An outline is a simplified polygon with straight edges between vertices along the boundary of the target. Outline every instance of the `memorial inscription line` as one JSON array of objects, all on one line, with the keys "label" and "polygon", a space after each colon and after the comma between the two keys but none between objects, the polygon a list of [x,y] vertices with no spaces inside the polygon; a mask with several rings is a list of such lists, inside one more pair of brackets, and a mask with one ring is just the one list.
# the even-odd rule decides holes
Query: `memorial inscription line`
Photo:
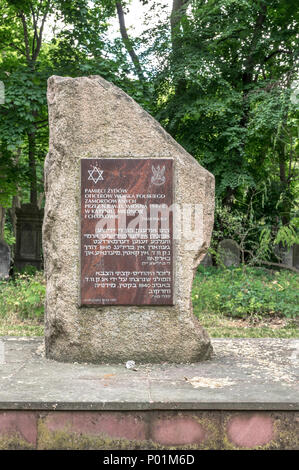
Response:
[{"label": "memorial inscription line", "polygon": [[[173,218],[173,239],[178,240],[184,239],[190,241],[197,239],[196,246],[189,244],[184,248],[191,249],[197,248],[200,243],[197,241],[203,239],[203,204],[190,204],[186,203],[182,204],[174,203],[170,205],[153,203],[148,205],[137,203],[137,198],[144,198],[162,200],[166,196],[163,194],[129,195],[119,194],[115,195],[115,199],[111,199],[111,194],[105,193],[105,189],[95,190],[86,190],[85,196],[84,219],[99,219],[96,228],[95,234],[88,234],[92,237],[100,239],[113,238],[117,237],[120,239],[129,237],[131,239],[139,239],[158,238],[160,233],[161,238],[168,238],[171,214]],[[135,216],[137,211],[138,215],[127,224],[127,217]],[[100,197],[95,195],[94,191],[101,193]],[[161,222],[161,228],[158,230],[159,222]],[[89,191],[93,191],[90,195]]]}]

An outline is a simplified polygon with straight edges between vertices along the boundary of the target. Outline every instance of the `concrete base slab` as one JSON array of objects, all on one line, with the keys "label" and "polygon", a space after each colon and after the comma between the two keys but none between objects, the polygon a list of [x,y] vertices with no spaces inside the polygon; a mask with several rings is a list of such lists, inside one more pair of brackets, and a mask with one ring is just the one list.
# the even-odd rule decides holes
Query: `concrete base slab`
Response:
[{"label": "concrete base slab", "polygon": [[100,365],[60,363],[44,358],[42,339],[36,338],[22,338],[4,337],[0,339],[4,353],[0,359],[0,448],[80,448],[113,449],[192,448],[221,449],[242,448],[298,448],[298,428],[299,424],[298,403],[298,340],[256,339],[213,339],[214,356],[206,362],[187,364],[136,364],[136,370],[126,369],[125,364]]}]

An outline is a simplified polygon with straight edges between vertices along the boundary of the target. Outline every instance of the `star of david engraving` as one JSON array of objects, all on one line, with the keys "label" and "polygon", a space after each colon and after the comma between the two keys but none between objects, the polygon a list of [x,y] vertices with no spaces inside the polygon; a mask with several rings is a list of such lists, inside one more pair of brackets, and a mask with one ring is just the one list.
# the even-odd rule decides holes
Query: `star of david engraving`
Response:
[{"label": "star of david engraving", "polygon": [[88,180],[92,180],[95,184],[100,180],[103,180],[103,170],[100,170],[96,167],[94,167],[93,170],[88,170],[89,175]]}]

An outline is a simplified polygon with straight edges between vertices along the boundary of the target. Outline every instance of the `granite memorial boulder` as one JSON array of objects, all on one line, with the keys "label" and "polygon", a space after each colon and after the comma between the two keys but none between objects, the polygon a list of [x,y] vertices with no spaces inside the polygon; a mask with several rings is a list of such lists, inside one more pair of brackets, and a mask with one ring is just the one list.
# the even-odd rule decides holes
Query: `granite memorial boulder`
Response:
[{"label": "granite memorial boulder", "polygon": [[45,269],[47,283],[45,325],[46,356],[55,360],[100,363],[132,360],[140,362],[185,362],[209,359],[212,349],[209,337],[192,312],[191,291],[194,273],[209,245],[213,225],[214,207],[214,177],[166,133],[161,126],[132,99],[118,88],[98,76],[74,78],[52,76],[48,82],[48,95],[50,130],[50,146],[45,165],[45,185],[46,199],[43,229],[43,242]]}]

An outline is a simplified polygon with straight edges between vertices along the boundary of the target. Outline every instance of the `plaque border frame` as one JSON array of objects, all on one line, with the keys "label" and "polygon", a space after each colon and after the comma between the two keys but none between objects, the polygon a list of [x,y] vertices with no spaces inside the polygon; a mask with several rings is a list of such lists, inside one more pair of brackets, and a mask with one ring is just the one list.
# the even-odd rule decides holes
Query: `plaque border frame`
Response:
[{"label": "plaque border frame", "polygon": [[172,227],[172,302],[167,304],[158,304],[160,303],[139,305],[135,304],[95,304],[88,304],[82,303],[81,294],[81,290],[82,256],[81,251],[82,229],[81,195],[82,187],[82,160],[150,160],[168,160],[172,161],[172,204],[175,204],[176,186],[176,160],[172,157],[157,156],[153,157],[144,156],[132,157],[128,156],[122,157],[109,155],[111,156],[97,156],[93,157],[89,156],[83,157],[78,160],[79,182],[79,228],[78,232],[79,264],[78,289],[78,300],[77,307],[81,309],[87,308],[88,309],[92,308],[97,309],[114,308],[125,307],[130,308],[134,307],[140,309],[151,309],[164,307],[167,308],[171,308],[175,306],[176,302],[176,271],[174,268],[176,256],[177,244],[174,238],[173,239],[174,223]]}]

